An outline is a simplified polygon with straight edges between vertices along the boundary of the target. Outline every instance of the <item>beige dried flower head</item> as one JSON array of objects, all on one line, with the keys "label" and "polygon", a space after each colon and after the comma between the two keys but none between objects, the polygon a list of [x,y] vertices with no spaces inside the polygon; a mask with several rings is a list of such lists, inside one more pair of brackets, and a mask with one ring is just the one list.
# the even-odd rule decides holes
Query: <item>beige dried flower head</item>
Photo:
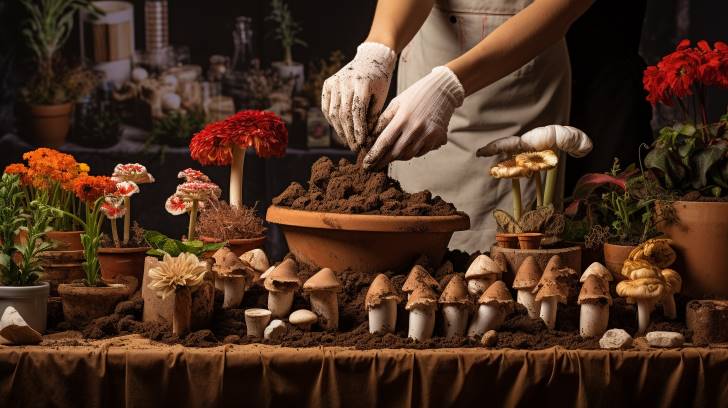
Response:
[{"label": "beige dried flower head", "polygon": [[150,281],[148,288],[154,290],[158,296],[164,299],[175,292],[177,288],[182,287],[194,288],[203,282],[207,269],[207,263],[198,259],[194,254],[188,253],[182,253],[176,257],[165,254],[163,260],[156,266],[149,270]]},{"label": "beige dried flower head", "polygon": [[490,169],[490,173],[492,177],[497,178],[510,178],[531,177],[532,171],[524,167],[519,166],[514,159],[509,159],[504,161],[497,164]]},{"label": "beige dried flower head", "polygon": [[552,150],[545,150],[541,151],[520,153],[515,156],[515,161],[517,165],[528,169],[532,171],[541,171],[553,169],[558,165],[558,157]]}]

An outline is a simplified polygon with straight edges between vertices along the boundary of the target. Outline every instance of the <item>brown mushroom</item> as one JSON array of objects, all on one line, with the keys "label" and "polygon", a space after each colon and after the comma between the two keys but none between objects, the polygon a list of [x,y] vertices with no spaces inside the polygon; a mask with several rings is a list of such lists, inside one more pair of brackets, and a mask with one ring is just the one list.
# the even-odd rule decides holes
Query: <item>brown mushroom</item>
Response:
[{"label": "brown mushroom", "polygon": [[409,294],[415,290],[418,286],[427,286],[431,288],[435,291],[439,291],[440,289],[439,283],[433,278],[425,268],[419,265],[415,265],[411,270],[403,284],[402,291]]},{"label": "brown mushroom", "polygon": [[312,276],[304,283],[303,288],[305,292],[310,294],[310,302],[313,310],[319,317],[319,325],[325,330],[334,330],[338,329],[339,315],[337,295],[341,288],[341,284],[334,272],[329,268],[324,268]]},{"label": "brown mushroom", "polygon": [[583,337],[591,337],[600,336],[606,331],[609,317],[609,305],[611,305],[612,301],[609,291],[608,281],[599,277],[595,274],[590,274],[583,282],[578,299],[578,303],[580,305],[580,335]]},{"label": "brown mushroom", "polygon": [[501,265],[488,256],[486,255],[480,255],[476,258],[475,258],[468,268],[465,274],[465,278],[468,286],[468,292],[474,297],[478,297],[494,282],[500,279],[502,274],[504,271]]},{"label": "brown mushroom", "polygon": [[536,318],[539,316],[540,306],[535,300],[535,294],[533,290],[537,285],[542,275],[542,271],[536,260],[533,256],[527,256],[520,265],[517,271],[512,285],[513,289],[517,290],[517,303],[521,304],[527,309],[529,317]]},{"label": "brown mushroom", "polygon": [[575,272],[568,268],[562,268],[559,256],[554,256],[548,263],[546,268],[539,282],[534,290],[536,294],[535,300],[540,303],[540,311],[539,315],[549,329],[554,329],[557,312],[558,303],[566,303],[568,294],[570,281]]},{"label": "brown mushroom", "polygon": [[418,285],[411,293],[405,308],[409,313],[409,318],[408,337],[418,341],[423,341],[431,338],[434,329],[435,317],[435,311],[438,299],[437,295],[430,286],[422,285]]},{"label": "brown mushroom", "polygon": [[598,262],[594,262],[585,269],[580,278],[580,282],[584,283],[589,276],[595,276],[609,282],[613,280],[613,277],[610,271],[602,264]]},{"label": "brown mushroom", "polygon": [[401,300],[391,282],[387,276],[383,274],[378,274],[370,285],[365,298],[365,307],[368,312],[369,326],[370,333],[393,333],[396,325],[397,311],[397,305]]},{"label": "brown mushroom", "polygon": [[674,263],[677,258],[677,254],[672,247],[672,240],[665,238],[653,238],[642,243],[632,250],[628,256],[628,260],[644,260],[657,267],[663,269],[668,267]]},{"label": "brown mushroom", "polygon": [[318,316],[313,312],[309,310],[304,309],[300,309],[291,313],[289,317],[288,322],[302,330],[306,331],[310,330],[311,326],[318,321]]},{"label": "brown mushroom", "polygon": [[242,254],[239,258],[240,260],[248,263],[252,268],[257,276],[254,279],[254,281],[258,281],[260,279],[260,275],[270,268],[270,264],[267,256],[262,249],[253,249]]},{"label": "brown mushroom", "polygon": [[264,282],[264,287],[269,291],[268,300],[268,308],[271,312],[273,317],[280,318],[287,316],[291,308],[295,291],[299,288],[301,284],[297,274],[298,270],[298,266],[294,260],[290,258],[286,258],[268,274]]},{"label": "brown mushroom", "polygon": [[468,322],[468,317],[471,301],[467,289],[467,285],[463,277],[459,274],[455,274],[450,280],[439,298],[439,302],[442,306],[442,310],[446,337],[463,336]]},{"label": "brown mushroom", "polygon": [[479,307],[477,313],[468,330],[468,336],[473,337],[481,337],[487,330],[497,330],[504,321],[507,315],[512,311],[514,302],[510,293],[504,282],[499,280],[493,283],[481,296],[478,300]]},{"label": "brown mushroom", "polygon": [[665,281],[661,278],[641,278],[633,280],[625,280],[618,283],[616,290],[619,296],[625,297],[629,300],[637,303],[638,313],[638,333],[641,334],[645,333],[650,323],[650,315],[656,302],[661,299],[667,293],[666,288]]},{"label": "brown mushroom", "polygon": [[674,269],[663,269],[661,272],[662,277],[665,281],[666,285],[666,293],[662,300],[663,312],[666,317],[673,320],[677,318],[676,307],[674,298],[674,294],[681,292],[682,281],[681,277]]},{"label": "brown mushroom", "polygon": [[246,263],[242,261],[231,251],[226,246],[217,251],[213,256],[215,262],[211,268],[215,277],[216,286],[224,291],[223,309],[238,307],[242,301],[245,292],[249,284],[252,280],[252,268]]}]

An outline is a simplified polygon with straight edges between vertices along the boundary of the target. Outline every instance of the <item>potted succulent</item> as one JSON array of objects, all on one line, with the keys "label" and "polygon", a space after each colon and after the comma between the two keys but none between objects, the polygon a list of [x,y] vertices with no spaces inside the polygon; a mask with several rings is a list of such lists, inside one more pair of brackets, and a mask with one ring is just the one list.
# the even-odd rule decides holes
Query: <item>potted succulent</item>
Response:
[{"label": "potted succulent", "polygon": [[[144,240],[141,228],[136,227],[137,233],[132,235],[131,218],[131,197],[140,191],[139,184],[154,183],[154,178],[143,165],[136,163],[117,164],[111,177],[116,183],[116,191],[113,195],[107,196],[101,206],[102,211],[111,224],[112,238],[111,245],[102,246],[98,251],[98,256],[101,268],[102,277],[112,280],[119,275],[132,275],[140,281],[142,277],[145,255],[149,247]],[[119,236],[116,219],[123,217],[123,237]]]},{"label": "potted succulent", "polygon": [[29,0],[21,0],[29,15],[22,33],[35,59],[35,71],[30,79],[21,90],[20,95],[27,112],[27,126],[32,139],[36,144],[53,147],[57,147],[64,144],[69,130],[73,105],[78,97],[89,94],[98,81],[96,75],[82,66],[70,66],[61,61],[59,51],[68,38],[73,28],[75,12],[82,10],[92,13],[97,12],[89,0],[47,0],[40,2]]},{"label": "potted succulent", "polygon": [[[288,132],[282,120],[271,112],[250,110],[244,110],[224,120],[210,124],[194,136],[190,144],[191,157],[204,165],[231,165],[229,199],[229,206],[220,205],[205,217],[225,216],[226,208],[241,214],[238,215],[253,214],[248,210],[244,210],[243,199],[243,175],[245,150],[253,146],[257,155],[263,158],[284,156],[288,140]],[[263,230],[258,227],[242,236],[231,228],[222,236],[205,237],[219,240],[227,240],[233,245],[253,247],[260,247],[263,243]],[[248,237],[251,232],[261,234],[253,237]],[[205,233],[216,233],[207,229]]]},{"label": "potted succulent", "polygon": [[136,289],[137,279],[130,276],[118,276],[115,282],[106,281],[101,278],[99,261],[97,255],[101,239],[101,229],[105,215],[101,209],[108,197],[113,197],[117,192],[117,185],[110,177],[102,176],[86,176],[78,177],[73,184],[73,191],[83,204],[83,219],[61,209],[45,206],[52,209],[55,214],[75,217],[77,222],[84,227],[81,237],[84,254],[84,261],[83,265],[85,277],[82,281],[58,286],[58,291],[62,299],[64,319],[74,326],[80,326],[93,319],[110,314],[118,302],[126,298]]},{"label": "potted succulent", "polygon": [[298,37],[302,29],[297,21],[294,20],[287,4],[282,0],[271,0],[271,14],[265,19],[276,25],[273,32],[275,39],[279,41],[284,52],[283,61],[276,62],[272,63],[272,67],[277,70],[280,78],[293,80],[294,84],[294,90],[297,92],[301,91],[304,81],[304,68],[302,64],[293,61],[292,50],[292,46],[297,45],[306,46],[306,43]]},{"label": "potted succulent", "polygon": [[685,293],[694,296],[712,295],[728,296],[728,274],[713,271],[728,271],[728,259],[724,254],[728,241],[728,113],[714,122],[709,119],[706,109],[706,93],[709,88],[728,88],[728,44],[716,42],[713,47],[703,40],[693,48],[688,40],[684,40],[678,46],[676,51],[662,58],[656,65],[647,67],[642,81],[648,93],[647,99],[654,105],[677,106],[683,121],[660,130],[644,161],[645,167],[657,175],[664,188],[680,197],[669,206],[660,206],[659,210],[675,211],[675,222],[661,224],[660,228],[672,239],[684,265]]},{"label": "potted succulent", "polygon": [[[49,283],[37,281],[42,268],[40,264],[40,255],[51,248],[52,244],[43,239],[52,217],[51,211],[39,205],[30,205],[30,213],[25,213],[21,183],[18,175],[4,174],[0,180],[0,235],[2,251],[0,255],[0,311],[9,306],[14,307],[31,327],[41,333],[46,327],[47,304],[49,293]],[[26,230],[26,236],[19,244],[14,240],[22,227]]]},{"label": "potted succulent", "polygon": [[78,178],[88,175],[89,167],[86,163],[78,163],[73,156],[47,148],[40,148],[23,154],[23,158],[27,164],[17,163],[6,166],[5,173],[19,175],[24,195],[24,201],[26,206],[35,201],[62,210],[62,214],[54,218],[49,226],[51,230],[46,233],[47,239],[56,242],[55,250],[64,251],[82,251],[80,225],[77,221],[82,214],[82,207],[80,202],[73,192],[73,184]]}]

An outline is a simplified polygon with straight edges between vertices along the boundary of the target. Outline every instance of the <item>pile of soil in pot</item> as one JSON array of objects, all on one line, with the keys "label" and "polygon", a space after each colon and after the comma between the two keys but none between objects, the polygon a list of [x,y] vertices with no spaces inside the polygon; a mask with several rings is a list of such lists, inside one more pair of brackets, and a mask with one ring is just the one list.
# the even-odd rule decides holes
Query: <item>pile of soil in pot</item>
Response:
[{"label": "pile of soil in pot", "polygon": [[[441,313],[437,313],[435,337],[427,341],[417,342],[407,338],[407,314],[402,303],[398,307],[397,325],[394,334],[369,334],[364,301],[372,276],[345,271],[338,276],[343,286],[338,299],[340,311],[340,323],[338,332],[323,331],[315,328],[311,331],[302,331],[288,324],[288,334],[276,341],[261,340],[247,337],[244,319],[244,310],[250,308],[267,308],[267,291],[260,285],[255,285],[246,291],[241,308],[222,310],[223,292],[216,291],[213,322],[210,329],[196,331],[181,337],[173,335],[169,324],[141,321],[143,302],[138,294],[131,299],[118,304],[113,314],[96,319],[81,330],[88,339],[98,339],[134,333],[165,344],[180,344],[192,347],[211,347],[228,343],[239,344],[259,343],[289,347],[341,346],[362,349],[398,348],[421,349],[483,347],[478,339],[463,337],[447,338],[440,336],[442,324]],[[557,346],[569,349],[599,349],[598,338],[583,338],[578,335],[579,308],[577,304],[559,304],[555,330],[548,330],[541,320],[529,318],[525,309],[518,304],[498,332],[498,339],[494,348],[541,349]],[[621,328],[633,334],[637,328],[635,305],[628,304],[623,298],[615,298],[610,311],[609,328]],[[682,321],[667,321],[658,309],[653,315],[649,331],[664,330],[681,332],[689,342],[691,334]],[[462,271],[467,265],[466,259],[472,257],[462,253],[451,253],[448,257],[456,262],[455,271]],[[299,292],[295,296],[292,310],[303,308],[311,309],[305,294]],[[422,263],[444,287],[454,274],[437,275],[435,266]],[[303,282],[316,272],[316,268],[300,265],[299,276]],[[387,273],[396,289],[401,288],[406,276],[402,274]],[[67,324],[50,324],[56,330],[68,330]],[[679,309],[686,300],[677,298]]]},{"label": "pile of soil in pot", "polygon": [[322,157],[313,164],[307,189],[295,181],[271,201],[274,205],[301,210],[350,214],[372,214],[396,216],[442,216],[457,214],[455,207],[427,190],[411,194],[403,191],[399,183],[387,175],[385,171],[365,171],[361,164],[363,156],[360,154],[356,164],[342,158],[337,165],[327,157]]}]

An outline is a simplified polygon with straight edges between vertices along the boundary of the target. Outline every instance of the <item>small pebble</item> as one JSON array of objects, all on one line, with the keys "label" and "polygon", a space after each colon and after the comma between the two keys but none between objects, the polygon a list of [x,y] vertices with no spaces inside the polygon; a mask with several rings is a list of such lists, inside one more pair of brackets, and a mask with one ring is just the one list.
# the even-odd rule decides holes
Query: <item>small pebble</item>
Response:
[{"label": "small pebble", "polygon": [[272,340],[274,341],[279,340],[286,334],[287,330],[286,324],[281,320],[278,319],[271,321],[269,325],[265,328],[264,333],[264,339],[268,340]]},{"label": "small pebble", "polygon": [[490,330],[486,332],[485,332],[481,340],[481,344],[486,347],[493,347],[497,344],[498,340],[498,335],[496,331],[494,330]]},{"label": "small pebble", "polygon": [[237,344],[240,340],[240,336],[236,335],[228,335],[223,339],[223,343],[228,344]]},{"label": "small pebble", "polygon": [[676,332],[662,331],[654,331],[646,334],[646,339],[649,345],[653,347],[668,348],[673,348],[680,347],[684,344],[685,340],[684,336],[680,333]]},{"label": "small pebble", "polygon": [[628,348],[632,346],[633,339],[625,330],[621,329],[611,329],[604,333],[599,342],[601,349],[619,349]]}]

